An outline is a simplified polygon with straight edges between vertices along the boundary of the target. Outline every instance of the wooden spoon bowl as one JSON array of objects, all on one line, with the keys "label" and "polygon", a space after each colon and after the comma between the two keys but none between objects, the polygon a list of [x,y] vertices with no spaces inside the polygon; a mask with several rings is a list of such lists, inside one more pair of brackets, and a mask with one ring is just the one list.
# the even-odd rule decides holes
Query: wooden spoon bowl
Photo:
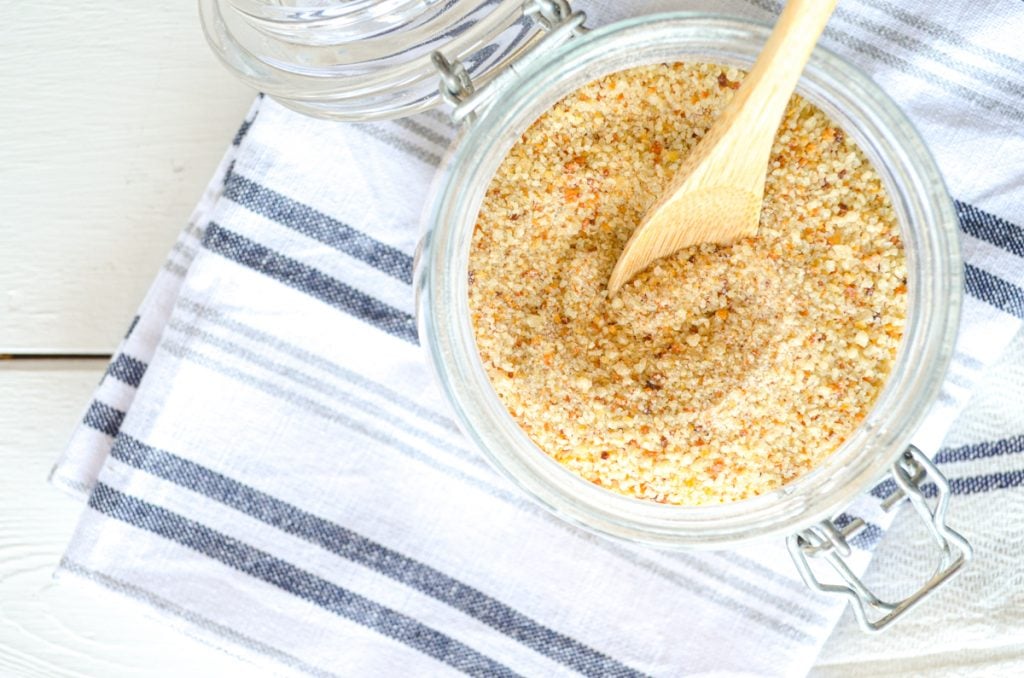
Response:
[{"label": "wooden spoon bowl", "polygon": [[612,272],[608,286],[611,294],[656,260],[689,246],[704,243],[728,243],[757,233],[770,154],[780,121],[801,74],[838,0],[789,0],[761,54],[733,98],[707,133],[687,157],[667,190],[649,209],[627,243]]}]

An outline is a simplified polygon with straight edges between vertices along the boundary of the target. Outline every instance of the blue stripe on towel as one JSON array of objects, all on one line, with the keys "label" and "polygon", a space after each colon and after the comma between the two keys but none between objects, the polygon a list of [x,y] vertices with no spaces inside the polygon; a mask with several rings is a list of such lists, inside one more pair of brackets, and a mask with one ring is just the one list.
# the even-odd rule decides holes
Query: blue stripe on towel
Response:
[{"label": "blue stripe on towel", "polygon": [[[954,201],[961,228],[965,233],[995,246],[1015,256],[1024,257],[1024,228],[964,202]],[[967,293],[1001,310],[1024,320],[1024,289],[1002,278],[970,264],[965,264],[965,285]]]},{"label": "blue stripe on towel", "polygon": [[1024,320],[1024,289],[1017,286],[982,269],[966,263],[965,267],[965,286],[968,293],[1004,312],[1015,316]]},{"label": "blue stripe on towel", "polygon": [[570,637],[546,627],[496,599],[438,570],[334,523],[177,455],[151,447],[123,433],[116,441],[111,454],[115,459],[231,507],[276,528],[322,547],[328,551],[373,570],[423,593],[476,619],[530,648],[583,674],[597,676],[638,676],[634,670]]},{"label": "blue stripe on towel", "polygon": [[942,448],[935,456],[933,460],[937,463],[961,462],[990,457],[1024,453],[1024,434],[1000,440],[983,442],[954,448]]},{"label": "blue stripe on towel", "polygon": [[117,355],[115,359],[108,366],[107,373],[122,382],[134,387],[138,387],[145,372],[147,366],[144,362],[122,353]]},{"label": "blue stripe on towel", "polygon": [[964,202],[956,201],[955,205],[962,229],[965,233],[996,246],[1019,257],[1024,257],[1024,228]]},{"label": "blue stripe on towel", "polygon": [[[933,459],[940,464],[968,461],[989,457],[1024,453],[1024,434],[996,441],[990,441],[953,448],[942,448]],[[949,478],[951,494],[972,494],[1016,487],[1024,483],[1024,470],[1015,469],[1007,471],[981,475]],[[874,486],[870,492],[874,496],[880,499],[888,496],[897,489],[896,482],[889,478]],[[934,497],[936,493],[936,486],[930,482],[922,486],[925,496]]]},{"label": "blue stripe on towel", "polygon": [[90,496],[89,507],[103,514],[170,540],[318,606],[327,611],[355,622],[402,643],[468,674],[485,678],[496,676],[510,677],[517,675],[503,665],[450,637],[407,616],[346,589],[272,555],[166,509],[123,493],[99,482]]},{"label": "blue stripe on towel", "polygon": [[254,120],[244,120],[237,131],[233,139],[232,144],[234,146],[239,146],[244,138],[247,134]]},{"label": "blue stripe on towel", "polygon": [[416,323],[414,317],[344,283],[312,267],[211,222],[206,229],[203,244],[209,250],[265,275],[348,313],[388,333],[415,344],[417,340]]},{"label": "blue stripe on towel", "polygon": [[125,416],[125,412],[119,410],[95,399],[90,405],[83,419],[84,424],[96,430],[106,434],[112,437],[116,436],[119,430]]},{"label": "blue stripe on towel", "polygon": [[[968,477],[953,478],[949,479],[951,492],[958,495],[975,494],[989,492],[994,490],[1014,488],[1024,484],[1024,470],[1017,469],[1013,470]],[[933,484],[925,484],[923,488],[926,495],[930,497],[935,495],[936,489]]]},{"label": "blue stripe on towel", "polygon": [[130,338],[140,319],[140,315],[136,314],[130,324],[128,329],[124,337],[125,341]]},{"label": "blue stripe on towel", "polygon": [[232,171],[227,178],[224,195],[245,208],[277,223],[292,229],[362,261],[375,268],[407,284],[412,282],[412,257],[398,249],[380,242],[366,234],[328,215],[276,192]]}]

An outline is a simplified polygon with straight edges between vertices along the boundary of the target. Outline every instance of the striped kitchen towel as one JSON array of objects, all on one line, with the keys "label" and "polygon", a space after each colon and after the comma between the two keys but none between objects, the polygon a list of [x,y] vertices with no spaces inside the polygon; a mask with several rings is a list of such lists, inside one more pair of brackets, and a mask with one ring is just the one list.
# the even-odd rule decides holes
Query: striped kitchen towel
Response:
[{"label": "striped kitchen towel", "polygon": [[[486,465],[454,427],[429,376],[415,333],[411,274],[420,208],[453,129],[437,111],[389,123],[339,124],[303,118],[261,97],[249,115],[140,309],[51,479],[88,502],[58,573],[134,599],[188,632],[279,672],[321,675],[434,675],[460,671],[476,675],[801,675],[808,670],[842,610],[843,603],[806,592],[780,543],[729,553],[672,554],[613,543],[564,524],[529,502]],[[826,35],[826,44],[865,69],[900,102],[932,146],[957,201],[964,232],[967,297],[956,359],[937,407],[917,442],[934,452],[982,373],[1019,330],[1024,316],[1024,100],[1024,3],[1006,2],[981,8],[966,0],[935,5],[919,0],[844,0]],[[942,452],[961,491],[1020,496],[1020,445],[964,459],[960,450]],[[629,2],[629,12],[695,8],[769,19],[780,7],[771,1],[669,2]],[[625,3],[577,1],[597,26],[622,17]],[[964,533],[985,533],[984,517],[954,516]],[[875,542],[883,530],[874,524],[860,544]],[[986,457],[1011,464],[986,472]]]}]

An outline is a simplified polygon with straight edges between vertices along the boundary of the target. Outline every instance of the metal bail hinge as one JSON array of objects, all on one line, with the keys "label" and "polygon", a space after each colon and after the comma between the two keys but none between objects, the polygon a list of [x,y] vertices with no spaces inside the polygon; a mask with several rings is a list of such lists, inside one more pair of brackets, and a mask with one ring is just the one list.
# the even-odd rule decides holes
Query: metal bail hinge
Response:
[{"label": "metal bail hinge", "polygon": [[[909,499],[917,514],[924,522],[940,553],[940,562],[928,580],[914,593],[900,601],[893,602],[883,601],[870,591],[851,569],[845,559],[851,552],[848,540],[864,527],[864,522],[857,518],[839,528],[832,520],[826,520],[786,539],[789,551],[805,583],[814,590],[845,595],[851,598],[854,612],[862,628],[868,631],[881,630],[958,572],[972,556],[971,546],[962,536],[948,527],[945,520],[949,497],[949,482],[929,459],[913,445],[889,469],[897,488],[882,501],[883,510],[889,511],[905,498]],[[817,577],[811,565],[814,560],[825,560],[839,576],[843,583],[824,583]],[[934,506],[929,505],[922,488],[927,479],[936,489]]]},{"label": "metal bail hinge", "polygon": [[450,61],[439,51],[434,51],[431,55],[431,59],[434,65],[441,74],[441,79],[439,90],[443,98],[450,104],[455,107],[475,92],[475,88],[471,78],[463,63],[457,59]]},{"label": "metal bail hinge", "polygon": [[475,83],[462,60],[455,58],[449,59],[439,50],[431,54],[432,62],[441,75],[439,90],[443,99],[452,106],[451,118],[457,123],[470,118],[477,109],[494,99],[507,80],[518,76],[525,64],[536,58],[542,48],[551,48],[587,31],[584,25],[587,16],[581,11],[573,11],[568,0],[527,0],[522,6],[522,14],[535,20],[545,31],[541,37],[526,44],[505,62],[506,66],[494,74],[487,73],[485,82]]}]

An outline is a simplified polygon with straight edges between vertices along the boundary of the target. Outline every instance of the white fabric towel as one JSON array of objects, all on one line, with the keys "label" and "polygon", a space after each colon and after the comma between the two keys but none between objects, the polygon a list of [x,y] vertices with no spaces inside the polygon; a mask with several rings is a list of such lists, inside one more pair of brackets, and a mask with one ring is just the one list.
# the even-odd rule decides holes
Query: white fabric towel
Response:
[{"label": "white fabric towel", "polygon": [[[737,552],[673,554],[613,543],[568,526],[529,502],[484,463],[450,421],[416,342],[410,271],[421,209],[432,175],[454,131],[438,111],[388,123],[342,124],[307,119],[261,97],[248,117],[139,311],[51,479],[89,502],[58,572],[137,600],[190,633],[281,672],[320,675],[429,675],[462,672],[478,675],[801,675],[808,672],[844,603],[806,591],[780,543]],[[1019,330],[1024,314],[1024,48],[1024,3],[843,0],[823,42],[870,73],[919,126],[944,172],[962,220],[967,292],[960,343],[941,399],[917,441],[951,472],[954,493],[1020,497],[1024,468],[1020,438],[938,449],[981,374]],[[630,14],[667,9],[709,10],[769,20],[780,4],[766,0],[620,3],[576,0],[596,27]],[[985,531],[984,515],[956,517],[966,536]],[[860,545],[878,541],[881,524]]]}]

